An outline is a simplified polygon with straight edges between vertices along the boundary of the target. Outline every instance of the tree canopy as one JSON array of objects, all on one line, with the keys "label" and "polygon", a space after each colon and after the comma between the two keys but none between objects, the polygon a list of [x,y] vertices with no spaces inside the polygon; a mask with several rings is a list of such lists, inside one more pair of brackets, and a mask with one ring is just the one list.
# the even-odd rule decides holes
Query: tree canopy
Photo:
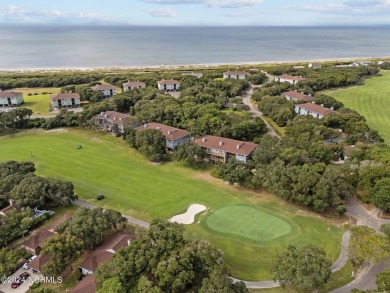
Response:
[{"label": "tree canopy", "polygon": [[300,248],[290,245],[285,252],[279,254],[276,259],[273,265],[274,280],[279,281],[282,286],[288,285],[292,285],[297,289],[301,291],[318,289],[329,280],[331,273],[331,264],[330,260],[326,258],[326,253],[321,249],[317,247],[309,245]]},{"label": "tree canopy", "polygon": [[221,252],[205,241],[189,241],[184,239],[182,225],[162,220],[154,220],[147,231],[141,232],[131,245],[124,248],[114,255],[112,260],[98,268],[95,274],[99,290],[107,285],[108,280],[116,277],[120,280],[115,280],[115,286],[123,285],[124,291],[155,292],[186,292],[190,288],[198,292],[210,292],[210,288],[219,292],[248,292],[243,284],[233,284],[231,279],[227,276],[228,270],[223,261]]}]

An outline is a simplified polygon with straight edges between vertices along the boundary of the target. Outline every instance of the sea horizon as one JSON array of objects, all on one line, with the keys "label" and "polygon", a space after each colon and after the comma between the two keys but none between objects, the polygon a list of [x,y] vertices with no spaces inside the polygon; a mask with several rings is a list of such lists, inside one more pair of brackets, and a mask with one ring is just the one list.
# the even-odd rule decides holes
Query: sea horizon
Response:
[{"label": "sea horizon", "polygon": [[0,56],[0,71],[81,70],[119,68],[123,69],[198,66],[238,65],[251,65],[269,63],[311,62],[355,59],[388,58],[390,45],[390,26],[385,25],[373,26],[231,26],[222,27],[218,26],[116,26],[44,25],[8,25],[0,27]]}]

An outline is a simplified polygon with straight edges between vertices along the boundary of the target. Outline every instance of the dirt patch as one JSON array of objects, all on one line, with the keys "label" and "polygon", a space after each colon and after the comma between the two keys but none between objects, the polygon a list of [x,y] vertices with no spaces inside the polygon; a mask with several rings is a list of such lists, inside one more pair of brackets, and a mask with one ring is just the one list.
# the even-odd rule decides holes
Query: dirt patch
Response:
[{"label": "dirt patch", "polygon": [[55,129],[47,130],[48,133],[64,133],[69,131],[68,129],[62,128],[59,128]]},{"label": "dirt patch", "polygon": [[93,137],[89,140],[96,143],[101,143],[102,141],[102,140],[96,137]]}]

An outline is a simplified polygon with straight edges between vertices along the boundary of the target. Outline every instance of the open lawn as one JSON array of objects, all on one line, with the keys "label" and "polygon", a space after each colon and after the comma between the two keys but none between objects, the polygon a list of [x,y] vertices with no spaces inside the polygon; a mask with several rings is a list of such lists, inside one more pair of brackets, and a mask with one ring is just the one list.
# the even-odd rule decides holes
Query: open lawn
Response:
[{"label": "open lawn", "polygon": [[387,144],[390,144],[390,71],[381,71],[382,75],[377,77],[366,78],[363,85],[345,88],[333,91],[326,91],[325,93],[344,103],[345,106],[358,112],[364,116],[367,120],[368,125],[379,132],[379,133],[384,139]]},{"label": "open lawn", "polygon": [[17,89],[13,90],[23,92],[24,102],[23,107],[31,109],[33,111],[33,115],[48,115],[50,114],[49,110],[51,103],[50,97],[54,94],[60,92],[60,88],[21,88]]},{"label": "open lawn", "polygon": [[[0,161],[11,160],[31,160],[36,164],[37,174],[70,180],[74,183],[76,191],[80,198],[103,207],[116,209],[126,214],[149,221],[157,217],[168,219],[175,215],[185,212],[190,204],[195,203],[202,204],[208,207],[208,211],[196,217],[197,224],[186,226],[186,237],[208,240],[222,250],[234,276],[250,280],[260,280],[269,279],[271,264],[277,253],[283,250],[290,244],[300,246],[310,243],[323,247],[327,252],[330,259],[335,260],[339,253],[342,230],[318,216],[293,207],[273,195],[263,192],[252,192],[234,186],[226,185],[220,180],[214,179],[205,171],[195,171],[176,162],[161,164],[153,164],[144,159],[139,153],[129,147],[119,138],[85,129],[56,129],[51,131],[33,130],[0,137]],[[250,218],[243,219],[236,213],[257,218],[254,224]],[[96,197],[100,192],[107,198],[97,202]],[[229,217],[233,218],[226,224],[220,221]],[[82,145],[82,150],[76,149],[77,145]],[[205,227],[209,215],[210,221]],[[226,233],[230,229],[235,232]]]}]

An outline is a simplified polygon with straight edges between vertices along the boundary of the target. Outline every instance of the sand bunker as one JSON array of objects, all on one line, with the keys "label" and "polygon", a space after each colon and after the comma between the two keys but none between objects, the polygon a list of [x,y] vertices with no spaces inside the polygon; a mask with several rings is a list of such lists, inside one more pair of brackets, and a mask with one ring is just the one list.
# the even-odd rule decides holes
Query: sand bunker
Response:
[{"label": "sand bunker", "polygon": [[196,213],[197,214],[205,210],[206,210],[206,206],[198,204],[191,204],[185,213],[181,214],[175,216],[170,219],[171,222],[176,222],[182,224],[192,224],[194,221]]}]

